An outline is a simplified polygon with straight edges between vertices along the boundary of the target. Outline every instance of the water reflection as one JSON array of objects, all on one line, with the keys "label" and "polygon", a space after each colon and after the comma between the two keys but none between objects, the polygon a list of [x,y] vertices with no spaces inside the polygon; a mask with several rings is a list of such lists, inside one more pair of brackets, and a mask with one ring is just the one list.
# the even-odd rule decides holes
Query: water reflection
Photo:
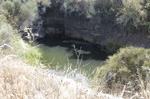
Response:
[{"label": "water reflection", "polygon": [[108,55],[108,54],[103,51],[101,51],[100,47],[91,44],[83,41],[81,40],[72,39],[64,38],[45,38],[45,39],[38,41],[41,45],[39,47],[43,55],[43,63],[48,66],[48,65],[54,67],[59,65],[61,67],[58,69],[67,68],[65,69],[69,68],[66,66],[72,66],[72,69],[80,68],[83,71],[87,73],[91,73],[95,68],[102,65],[106,59]]}]

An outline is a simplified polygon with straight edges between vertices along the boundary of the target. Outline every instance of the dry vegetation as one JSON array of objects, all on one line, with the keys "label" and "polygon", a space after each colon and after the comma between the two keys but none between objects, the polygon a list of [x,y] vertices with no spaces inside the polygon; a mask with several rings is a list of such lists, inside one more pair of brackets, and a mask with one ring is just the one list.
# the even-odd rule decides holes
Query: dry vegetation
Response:
[{"label": "dry vegetation", "polygon": [[[95,84],[96,83],[99,85],[98,89],[100,91],[107,93],[120,95],[126,98],[135,99],[150,99],[150,58],[150,50],[148,49],[141,48],[137,47],[127,47],[125,48],[121,48],[117,53],[112,56],[109,56],[109,59],[106,60],[106,64],[101,67],[98,68],[94,79],[93,79]],[[95,85],[94,83],[93,85]]]},{"label": "dry vegetation", "polygon": [[80,83],[78,83],[71,79],[62,77],[63,76],[57,76],[55,75],[56,74],[48,73],[40,67],[34,67],[30,66],[25,63],[15,55],[14,56],[13,51],[7,50],[2,50],[1,48],[0,57],[0,98],[3,99],[117,99],[117,97],[114,97],[110,95],[100,93],[96,93],[92,90],[88,88]]}]

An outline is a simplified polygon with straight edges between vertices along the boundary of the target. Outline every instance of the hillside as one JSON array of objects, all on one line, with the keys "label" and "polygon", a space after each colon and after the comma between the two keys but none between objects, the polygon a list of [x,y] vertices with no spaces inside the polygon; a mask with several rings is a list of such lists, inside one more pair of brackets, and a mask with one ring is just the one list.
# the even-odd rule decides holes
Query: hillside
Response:
[{"label": "hillside", "polygon": [[19,58],[15,55],[11,53],[12,54],[8,54],[8,52],[5,53],[5,51],[1,50],[0,53],[0,83],[1,81],[0,88],[0,98],[3,99],[13,99],[11,98],[18,99],[122,99],[111,95],[101,93],[97,93],[93,90],[89,88],[81,83],[77,82],[74,80],[73,79],[64,77],[60,75],[60,76],[57,75],[52,73],[48,73],[46,70],[41,68],[41,66],[37,67],[34,67],[29,65],[24,62]]},{"label": "hillside", "polygon": [[[150,24],[150,0],[0,0],[0,77],[0,98],[5,99],[10,99],[14,98],[23,99],[29,98],[38,99],[48,99],[46,98],[55,99],[115,99],[119,98],[132,99],[150,99]],[[100,62],[99,58],[92,59],[94,55],[97,57],[104,57],[100,55],[105,55],[105,59],[92,70],[93,74],[91,78],[89,76],[89,83],[88,87],[83,84],[73,79],[52,73],[48,73],[46,70],[57,69],[57,66],[55,66],[49,61],[45,67],[42,63],[47,60],[43,58],[45,53],[46,58],[51,58],[47,55],[54,55],[53,51],[48,50],[46,51],[40,51],[40,41],[47,39],[56,39],[69,38],[70,40],[63,41],[63,46],[59,47],[61,49],[52,49],[58,51],[65,49],[64,53],[68,51],[72,52],[70,58],[74,59],[77,64],[81,65],[80,62],[85,58],[85,63],[90,63],[88,59]],[[85,46],[86,50],[81,50],[82,46],[76,46],[73,39],[78,39],[86,42],[75,42],[81,45],[81,43],[92,45],[92,47]],[[98,54],[89,50],[93,48],[98,49],[94,51],[98,51],[105,52],[102,54]],[[66,54],[58,54],[61,60],[61,55],[66,56],[68,64],[71,64]],[[69,42],[67,46],[71,46],[73,49],[64,48],[64,43],[66,44]],[[50,44],[54,45],[55,41],[46,41],[46,44]],[[50,49],[55,46],[48,46],[44,48]],[[75,71],[80,68],[76,65]],[[66,74],[67,70],[62,71]],[[60,46],[60,42],[56,46]],[[83,57],[82,55],[91,57]],[[71,69],[69,65],[67,69]],[[90,69],[88,66],[87,70]],[[80,52],[84,51],[84,53]]]}]

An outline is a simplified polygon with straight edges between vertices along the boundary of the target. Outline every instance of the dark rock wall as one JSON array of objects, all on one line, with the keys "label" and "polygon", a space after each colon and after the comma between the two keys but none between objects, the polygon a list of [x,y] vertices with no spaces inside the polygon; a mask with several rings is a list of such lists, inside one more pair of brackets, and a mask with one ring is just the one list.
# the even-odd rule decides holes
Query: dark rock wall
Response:
[{"label": "dark rock wall", "polygon": [[71,14],[67,15],[60,11],[60,5],[52,5],[51,8],[47,8],[46,11],[46,12],[43,16],[44,22],[44,26],[45,32],[47,36],[65,36],[73,38],[82,39],[89,42],[96,44],[105,45],[110,41],[112,42],[115,41],[116,43],[120,43],[128,46],[133,45],[131,46],[147,47],[145,48],[150,47],[150,43],[149,34],[147,33],[146,32],[144,28],[136,29],[132,26],[128,25],[128,27],[124,27],[118,24],[116,24],[116,16],[112,14],[111,15],[105,14],[98,14],[94,16],[90,19],[88,19],[84,16],[82,15],[78,15],[77,11]]},{"label": "dark rock wall", "polygon": [[53,6],[51,8],[47,8],[46,11],[47,12],[43,15],[44,23],[45,34],[48,36],[53,36],[51,37],[56,36],[60,36],[64,35],[65,31],[65,27],[64,23],[65,25],[64,18],[65,20],[64,15],[61,11],[60,13],[59,6],[60,5],[55,6],[51,5]]}]

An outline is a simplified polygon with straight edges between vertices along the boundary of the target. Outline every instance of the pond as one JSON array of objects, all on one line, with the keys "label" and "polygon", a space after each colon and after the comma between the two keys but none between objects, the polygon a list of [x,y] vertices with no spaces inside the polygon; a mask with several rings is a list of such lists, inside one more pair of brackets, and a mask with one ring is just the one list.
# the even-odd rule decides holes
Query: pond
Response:
[{"label": "pond", "polygon": [[100,46],[89,43],[81,40],[65,38],[48,38],[48,37],[38,41],[40,44],[40,46],[39,47],[42,53],[43,59],[42,58],[42,63],[48,67],[49,69],[53,69],[61,71],[74,70],[78,71],[78,72],[87,75],[85,76],[89,76],[92,75],[96,68],[99,67],[104,64],[105,61],[108,55],[105,51],[102,51]]}]

